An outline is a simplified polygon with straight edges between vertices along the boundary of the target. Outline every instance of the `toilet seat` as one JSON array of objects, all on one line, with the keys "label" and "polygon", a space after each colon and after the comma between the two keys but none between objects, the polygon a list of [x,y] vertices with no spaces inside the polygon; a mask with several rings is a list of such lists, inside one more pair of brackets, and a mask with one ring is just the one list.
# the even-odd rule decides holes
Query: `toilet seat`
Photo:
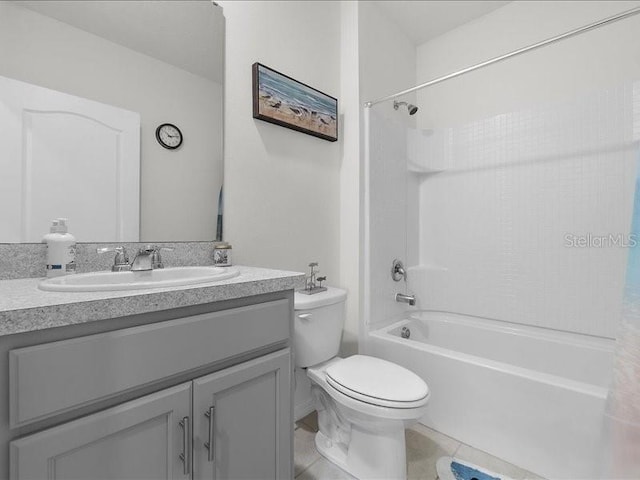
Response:
[{"label": "toilet seat", "polygon": [[329,365],[325,372],[327,384],[341,393],[356,400],[370,404],[389,408],[408,409],[421,407],[427,403],[429,395],[429,389],[425,382],[415,374],[407,369],[391,362],[377,358],[363,355],[355,355]]}]

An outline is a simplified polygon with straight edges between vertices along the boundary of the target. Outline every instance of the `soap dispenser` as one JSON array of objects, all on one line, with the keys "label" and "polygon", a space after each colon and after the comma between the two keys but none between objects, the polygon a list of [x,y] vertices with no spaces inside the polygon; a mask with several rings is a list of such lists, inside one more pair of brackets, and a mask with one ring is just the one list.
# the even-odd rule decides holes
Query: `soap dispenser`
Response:
[{"label": "soap dispenser", "polygon": [[53,277],[76,273],[76,265],[75,261],[76,247],[76,239],[72,234],[68,233],[67,218],[59,218],[51,223],[50,233],[45,235],[42,241],[46,243],[47,250],[46,255],[46,277]]}]

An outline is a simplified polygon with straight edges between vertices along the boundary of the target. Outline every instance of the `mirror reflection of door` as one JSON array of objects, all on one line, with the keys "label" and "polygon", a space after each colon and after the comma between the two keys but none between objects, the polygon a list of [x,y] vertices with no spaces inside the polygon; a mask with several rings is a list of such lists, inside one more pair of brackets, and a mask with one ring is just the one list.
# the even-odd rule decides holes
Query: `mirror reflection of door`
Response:
[{"label": "mirror reflection of door", "polygon": [[139,224],[139,190],[140,116],[136,113],[0,76],[0,130],[5,138],[4,153],[0,158],[0,168],[6,188],[0,189],[0,202],[4,226],[3,240],[13,242],[39,242],[51,218],[66,217],[73,220],[71,226],[77,238],[97,238],[113,241],[138,240]]},{"label": "mirror reflection of door", "polygon": [[[103,211],[101,215],[111,216],[115,208],[132,218],[136,212],[140,218],[137,230],[126,221],[118,227],[94,224],[101,221],[99,215],[90,216],[91,226],[84,226],[86,216],[77,211],[42,213],[44,220],[21,218],[21,222],[34,225],[19,227],[19,234],[0,231],[0,242],[39,241],[48,230],[51,218],[69,217],[70,229],[80,242],[144,241],[210,241],[216,238],[218,202],[223,180],[223,85],[224,19],[221,8],[208,0],[148,2],[140,1],[115,2],[109,1],[74,2],[48,1],[0,2],[0,44],[12,46],[0,50],[0,76],[98,103],[104,106],[139,114],[139,168],[138,191],[120,192],[128,199],[123,201],[114,193],[110,194],[111,210]],[[46,131],[57,130],[49,135],[61,140],[47,156],[60,156],[66,146],[78,143],[63,135],[85,129],[92,130],[81,134],[87,141],[77,145],[81,157],[100,159],[100,166],[78,165],[71,160],[56,172],[72,171],[84,175],[69,190],[53,188],[41,197],[50,199],[51,206],[73,195],[79,204],[86,203],[98,192],[106,198],[106,190],[115,192],[111,175],[101,171],[110,147],[102,144],[112,131],[100,124],[113,125],[86,114],[61,115],[32,118],[41,139]],[[184,134],[184,141],[180,148],[172,151],[163,148],[155,138],[155,128],[164,123],[176,124]],[[10,158],[4,150],[0,155],[0,175],[7,176],[10,170],[20,169],[21,155]],[[0,206],[0,215],[17,215],[17,204],[9,205],[3,202]],[[39,167],[46,163],[37,161],[31,176],[45,178],[52,173]],[[92,187],[90,179],[100,175],[104,184]],[[135,175],[127,175],[124,189],[134,185]],[[51,139],[39,143],[42,155]],[[10,188],[22,189],[21,179]]]}]

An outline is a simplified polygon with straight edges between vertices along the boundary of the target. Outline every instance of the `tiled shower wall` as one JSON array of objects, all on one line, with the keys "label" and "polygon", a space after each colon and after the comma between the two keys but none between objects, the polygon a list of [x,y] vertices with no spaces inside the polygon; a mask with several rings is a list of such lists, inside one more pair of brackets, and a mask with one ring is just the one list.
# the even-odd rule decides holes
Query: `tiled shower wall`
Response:
[{"label": "tiled shower wall", "polygon": [[369,299],[365,309],[365,321],[370,329],[395,318],[406,310],[406,305],[395,302],[394,297],[397,292],[405,293],[407,289],[405,282],[394,282],[391,277],[391,268],[394,259],[401,259],[406,265],[407,221],[407,187],[409,179],[406,166],[407,150],[407,129],[406,118],[401,117],[401,112],[394,112],[396,117],[386,118],[384,108],[390,109],[389,105],[383,104],[371,108],[367,110],[369,129],[368,160],[367,164],[368,178],[366,189],[369,200],[368,230],[369,246],[369,271],[365,274],[370,287],[365,289],[365,298]]},{"label": "tiled shower wall", "polygon": [[[559,330],[613,338],[619,321],[627,253],[627,249],[614,241],[629,242],[640,120],[640,85],[629,83],[588,95],[488,118],[457,127],[424,131],[407,128],[400,119],[387,119],[375,110],[383,106],[370,108],[369,150],[370,248],[370,329],[389,322],[403,313],[407,307],[392,301],[397,290],[416,293],[419,308],[440,310]],[[408,286],[392,282],[389,273],[393,258],[405,259],[410,266]]]},{"label": "tiled shower wall", "polygon": [[410,286],[416,293],[421,307],[604,337],[615,337],[620,314],[627,250],[614,241],[629,241],[640,123],[640,86],[629,83],[590,95],[519,112],[500,115],[453,128],[408,132],[408,168],[419,181],[419,207],[408,221],[419,225],[417,247],[419,260],[411,272]]}]

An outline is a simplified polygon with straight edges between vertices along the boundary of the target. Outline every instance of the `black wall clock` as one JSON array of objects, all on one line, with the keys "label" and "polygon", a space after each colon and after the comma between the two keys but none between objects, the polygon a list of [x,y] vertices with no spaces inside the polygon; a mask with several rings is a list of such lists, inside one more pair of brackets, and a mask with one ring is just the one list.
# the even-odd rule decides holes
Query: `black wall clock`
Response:
[{"label": "black wall clock", "polygon": [[180,147],[183,141],[183,137],[181,132],[179,128],[171,123],[165,123],[158,126],[155,133],[156,138],[160,145],[167,149],[174,150]]}]

